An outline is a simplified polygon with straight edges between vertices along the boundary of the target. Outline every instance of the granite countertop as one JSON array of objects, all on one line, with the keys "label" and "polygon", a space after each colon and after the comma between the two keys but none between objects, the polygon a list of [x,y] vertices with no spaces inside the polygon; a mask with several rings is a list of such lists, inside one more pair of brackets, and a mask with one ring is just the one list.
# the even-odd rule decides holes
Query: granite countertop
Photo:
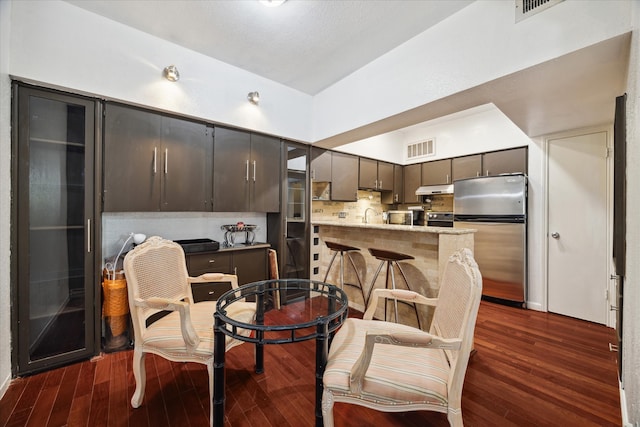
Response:
[{"label": "granite countertop", "polygon": [[311,220],[311,225],[320,225],[355,228],[368,229],[388,230],[405,231],[427,233],[460,235],[461,234],[475,233],[476,229],[467,229],[448,227],[438,227],[415,225],[399,225],[391,224],[373,223],[365,224],[365,223],[337,221],[317,221]]}]

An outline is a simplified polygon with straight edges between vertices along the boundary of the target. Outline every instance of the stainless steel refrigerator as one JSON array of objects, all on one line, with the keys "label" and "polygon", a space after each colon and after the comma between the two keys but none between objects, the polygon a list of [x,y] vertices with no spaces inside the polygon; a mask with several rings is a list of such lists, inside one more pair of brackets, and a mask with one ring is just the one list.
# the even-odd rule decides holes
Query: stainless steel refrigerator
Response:
[{"label": "stainless steel refrigerator", "polygon": [[524,307],[526,303],[528,270],[527,264],[527,179],[522,173],[505,175],[480,177],[454,181],[454,228],[472,228],[478,230],[474,235],[474,254],[483,278],[483,295],[501,302]]}]

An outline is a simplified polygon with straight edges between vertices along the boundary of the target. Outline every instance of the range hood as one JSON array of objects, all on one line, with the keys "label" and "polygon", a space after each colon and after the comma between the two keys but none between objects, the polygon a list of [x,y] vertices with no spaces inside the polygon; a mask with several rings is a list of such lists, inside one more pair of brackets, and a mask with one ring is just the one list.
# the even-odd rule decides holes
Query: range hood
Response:
[{"label": "range hood", "polygon": [[443,185],[421,186],[416,190],[415,194],[419,196],[423,195],[444,194],[453,194],[454,187],[452,183],[447,185]]}]

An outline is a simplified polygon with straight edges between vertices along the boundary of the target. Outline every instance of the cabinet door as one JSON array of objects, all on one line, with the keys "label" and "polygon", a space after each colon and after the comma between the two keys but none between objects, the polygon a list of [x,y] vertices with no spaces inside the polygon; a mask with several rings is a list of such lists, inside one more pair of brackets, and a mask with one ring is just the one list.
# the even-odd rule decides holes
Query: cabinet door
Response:
[{"label": "cabinet door", "polygon": [[480,176],[482,173],[482,155],[478,154],[478,155],[465,156],[454,158],[452,161],[452,171],[453,181],[468,178]]},{"label": "cabinet door", "polygon": [[444,159],[435,161],[427,162],[422,164],[422,185],[436,185],[451,184],[451,159]]},{"label": "cabinet door", "polygon": [[332,176],[331,199],[341,201],[357,201],[358,179],[358,156],[335,152],[332,152]]},{"label": "cabinet door", "polygon": [[359,158],[359,188],[363,189],[378,190],[378,161],[366,158]]},{"label": "cabinet door", "polygon": [[280,212],[280,192],[281,174],[280,170],[281,162],[281,144],[280,139],[261,135],[251,134],[251,155],[250,174],[249,181],[251,189],[250,194],[250,210],[254,212]]},{"label": "cabinet door", "polygon": [[394,164],[390,163],[378,161],[378,190],[385,191],[393,191],[394,187]]},{"label": "cabinet door", "polygon": [[108,103],[105,107],[104,156],[103,168],[104,174],[104,202],[103,209],[107,212],[130,211],[160,211],[160,181],[162,169],[161,136],[161,116],[156,114],[128,107]]},{"label": "cabinet door", "polygon": [[245,284],[268,279],[267,249],[252,249],[233,251],[233,273],[237,275],[239,285],[243,285]]},{"label": "cabinet door", "polygon": [[402,202],[405,203],[413,203],[419,201],[419,196],[416,195],[415,192],[421,184],[421,178],[422,164],[414,164],[410,165],[404,166],[403,174],[404,174],[403,186],[404,194]]},{"label": "cabinet door", "polygon": [[331,182],[332,176],[332,151],[311,147],[311,178],[313,181],[324,182]]},{"label": "cabinet door", "polygon": [[250,165],[250,146],[251,141],[249,133],[225,128],[215,128],[214,135],[214,153],[213,210],[227,212],[242,212],[249,211],[249,189]]},{"label": "cabinet door", "polygon": [[212,181],[213,139],[209,128],[204,124],[171,117],[163,117],[162,122],[163,149],[162,158],[162,186],[161,211],[211,211]]},{"label": "cabinet door", "polygon": [[12,366],[19,375],[48,369],[88,358],[100,351],[100,297],[95,294],[100,288],[95,272],[96,260],[101,257],[96,253],[94,182],[95,160],[94,156],[96,101],[47,91],[15,86],[17,106],[13,124],[17,137],[15,149],[16,165],[12,179],[16,184],[15,204],[12,208],[17,241],[15,257],[16,263],[16,288],[12,290],[12,310],[16,310],[12,320],[12,346],[17,353]]},{"label": "cabinet door", "polygon": [[486,153],[483,156],[483,167],[484,175],[489,176],[499,175],[505,173],[527,173],[527,147],[522,147],[520,148],[512,149]]},{"label": "cabinet door", "polygon": [[403,199],[403,183],[404,179],[403,174],[403,166],[399,165],[393,165],[393,190],[390,192],[383,192],[381,198],[381,202],[385,204],[394,204],[401,203]]}]

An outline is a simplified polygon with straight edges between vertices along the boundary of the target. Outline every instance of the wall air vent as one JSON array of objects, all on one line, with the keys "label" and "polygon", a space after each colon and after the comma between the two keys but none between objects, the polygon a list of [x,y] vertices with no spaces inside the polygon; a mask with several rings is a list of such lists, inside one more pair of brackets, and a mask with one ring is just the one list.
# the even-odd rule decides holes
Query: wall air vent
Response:
[{"label": "wall air vent", "polygon": [[407,144],[406,156],[407,160],[409,160],[423,157],[432,156],[435,154],[435,138],[431,138],[426,140],[414,143]]},{"label": "wall air vent", "polygon": [[565,0],[515,0],[515,22],[518,22],[553,6]]}]

